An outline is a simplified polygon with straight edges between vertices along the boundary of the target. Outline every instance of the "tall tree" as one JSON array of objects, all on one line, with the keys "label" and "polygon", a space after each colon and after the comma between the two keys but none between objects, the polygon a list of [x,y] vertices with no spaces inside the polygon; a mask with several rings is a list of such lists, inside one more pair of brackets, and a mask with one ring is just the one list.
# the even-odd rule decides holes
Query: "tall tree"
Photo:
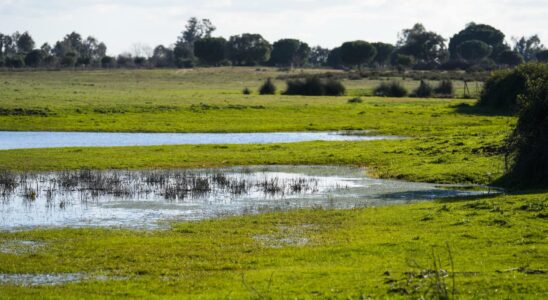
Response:
[{"label": "tall tree", "polygon": [[360,68],[362,65],[367,64],[376,56],[377,52],[374,46],[367,42],[363,41],[353,41],[351,42],[345,42],[341,47],[341,58],[344,64],[349,66],[356,67]]},{"label": "tall tree", "polygon": [[327,63],[328,58],[330,53],[329,49],[323,48],[319,46],[317,46],[312,48],[310,53],[309,62],[311,65],[319,67],[320,66],[325,66]]},{"label": "tall tree", "polygon": [[331,67],[336,68],[343,66],[344,63],[343,62],[341,58],[341,49],[340,47],[336,47],[330,51],[327,60],[327,65]]},{"label": "tall tree", "polygon": [[462,43],[458,46],[456,50],[460,58],[461,58],[473,64],[479,63],[481,61],[486,58],[491,54],[493,50],[491,46],[482,41],[478,40],[470,40]]},{"label": "tall tree", "polygon": [[445,44],[445,39],[440,35],[432,31],[427,31],[423,25],[418,23],[409,29],[405,29],[400,33],[399,40],[397,44],[399,54],[408,55],[412,56],[417,62],[424,63],[430,63],[434,62],[438,63],[444,60],[447,56],[447,50]]},{"label": "tall tree", "polygon": [[387,65],[390,61],[391,56],[393,53],[395,49],[395,45],[379,42],[375,43],[371,43],[375,48],[377,50],[377,54],[373,60],[373,62],[382,67]]},{"label": "tall tree", "polygon": [[504,44],[505,35],[499,30],[489,25],[481,24],[469,23],[465,29],[456,34],[450,39],[449,46],[449,51],[452,59],[457,59],[459,55],[457,49],[459,45],[467,41],[478,40],[483,42],[492,47],[493,51],[489,57],[496,61],[500,53],[506,50],[510,50],[508,46]]},{"label": "tall tree", "polygon": [[227,46],[230,59],[236,65],[256,65],[261,64],[269,60],[271,55],[272,47],[268,41],[263,38],[260,34],[254,34],[244,33],[246,34],[231,36]]},{"label": "tall tree", "polygon": [[16,44],[17,46],[17,52],[21,54],[25,54],[30,52],[34,49],[35,45],[35,43],[33,39],[29,33],[28,32],[24,32],[24,33],[17,36]]},{"label": "tall tree", "polygon": [[270,61],[272,65],[291,66],[300,66],[304,64],[307,60],[310,53],[310,48],[307,44],[296,39],[281,39],[274,43]]},{"label": "tall tree", "polygon": [[538,35],[534,35],[530,37],[524,36],[518,39],[514,38],[514,45],[513,50],[521,55],[526,61],[530,61],[535,59],[537,52],[544,50],[544,45],[542,44]]},{"label": "tall tree", "polygon": [[151,59],[152,63],[157,67],[162,68],[172,67],[176,64],[174,64],[174,59],[173,50],[166,47],[162,45],[158,45],[153,51],[153,55]]},{"label": "tall tree", "polygon": [[196,41],[194,47],[194,54],[203,62],[209,65],[218,65],[221,61],[225,59],[226,55],[226,41],[223,37],[214,38],[208,37],[210,38],[204,38]]}]

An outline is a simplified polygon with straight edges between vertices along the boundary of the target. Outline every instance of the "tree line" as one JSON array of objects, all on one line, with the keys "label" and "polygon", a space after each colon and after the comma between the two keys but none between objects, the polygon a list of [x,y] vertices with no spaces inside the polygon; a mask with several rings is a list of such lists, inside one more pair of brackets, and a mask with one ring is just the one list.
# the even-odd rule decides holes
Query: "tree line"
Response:
[{"label": "tree line", "polygon": [[75,32],[68,34],[61,40],[52,45],[46,43],[37,48],[32,36],[27,32],[8,35],[0,34],[0,67],[9,68],[72,68],[77,67],[88,68],[140,67],[157,68],[190,68],[196,66],[256,66],[353,68],[360,69],[365,67],[428,70],[440,69],[445,70],[490,70],[502,67],[514,66],[531,61],[548,62],[548,52],[537,35],[513,39],[513,45],[506,44],[504,33],[490,25],[471,23],[448,40],[433,31],[428,31],[420,22],[411,28],[402,30],[395,45],[381,42],[373,43],[361,40],[345,42],[339,47],[328,49],[319,46],[311,47],[305,42],[295,39],[281,39],[271,44],[259,34],[246,33],[232,36],[228,39],[212,36],[217,29],[209,19],[190,18],[184,30],[172,46],[159,45],[152,49],[144,45],[133,45],[133,53],[123,53],[115,57],[107,56],[107,46],[92,36],[85,38]]}]

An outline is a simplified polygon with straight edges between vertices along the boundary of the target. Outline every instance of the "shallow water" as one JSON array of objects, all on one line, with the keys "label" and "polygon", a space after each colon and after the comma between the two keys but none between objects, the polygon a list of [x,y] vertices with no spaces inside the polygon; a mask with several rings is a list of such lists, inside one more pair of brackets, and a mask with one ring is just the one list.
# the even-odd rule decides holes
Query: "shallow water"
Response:
[{"label": "shallow water", "polygon": [[119,133],[97,132],[22,132],[0,131],[0,150],[39,148],[81,147],[140,146],[165,145],[204,144],[252,144],[285,143],[312,141],[366,141],[392,139],[397,139],[400,137],[390,136],[379,136],[359,134],[350,134],[338,132],[279,132],[257,133]]},{"label": "shallow water", "polygon": [[366,177],[364,169],[345,167],[313,166],[257,166],[216,169],[188,170],[135,171],[81,171],[57,173],[19,174],[0,173],[0,230],[13,230],[40,227],[80,227],[84,226],[99,227],[150,228],[164,227],[169,220],[195,220],[213,218],[226,215],[237,215],[269,211],[316,207],[333,208],[349,208],[412,202],[446,197],[480,195],[487,191],[449,189],[430,184],[377,179]]}]

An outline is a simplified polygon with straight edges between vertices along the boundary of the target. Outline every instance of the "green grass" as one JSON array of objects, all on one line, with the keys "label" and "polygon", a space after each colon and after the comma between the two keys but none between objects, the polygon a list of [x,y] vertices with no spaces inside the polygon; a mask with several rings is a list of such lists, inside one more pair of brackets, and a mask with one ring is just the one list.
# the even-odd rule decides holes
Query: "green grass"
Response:
[{"label": "green grass", "polygon": [[[456,294],[461,299],[475,298],[538,299],[548,297],[547,274],[526,274],[527,271],[544,270],[548,267],[548,246],[546,242],[546,221],[548,193],[531,195],[505,196],[475,200],[450,201],[352,210],[304,210],[174,224],[172,229],[161,231],[139,231],[104,229],[55,229],[0,233],[0,241],[33,240],[42,244],[35,252],[14,254],[0,253],[0,273],[80,273],[111,276],[119,280],[82,282],[58,286],[41,286],[33,287],[1,286],[0,298],[102,298],[143,297],[216,299],[221,298],[244,299],[271,298],[386,298],[432,296],[428,291],[432,279],[414,278],[408,285],[406,272],[419,272],[433,268],[432,251],[440,256],[442,268],[451,272],[450,260],[445,246],[449,244],[453,257]],[[442,279],[451,291],[453,281],[450,276]]]},{"label": "green grass", "polygon": [[[38,241],[40,246],[34,252],[0,253],[0,273],[81,273],[111,276],[120,280],[75,283],[58,286],[23,287],[0,285],[0,298],[111,298],[136,297],[219,299],[224,298],[410,298],[430,297],[431,278],[406,277],[405,272],[419,272],[432,268],[432,250],[441,257],[443,269],[451,271],[446,243],[452,248],[457,296],[461,298],[547,298],[546,274],[526,274],[527,270],[546,270],[548,266],[546,219],[548,194],[545,190],[525,194],[348,210],[303,210],[172,224],[169,230],[147,231],[107,229],[40,229],[16,232],[0,232],[0,245],[19,240]],[[503,174],[503,159],[498,148],[516,121],[513,117],[499,116],[474,109],[472,100],[363,98],[363,103],[347,104],[353,95],[367,94],[378,82],[371,80],[344,81],[350,91],[347,97],[242,96],[241,91],[245,86],[255,90],[264,79],[282,74],[272,69],[224,68],[184,71],[166,70],[0,73],[0,130],[148,131],[153,132],[224,132],[374,129],[381,133],[408,136],[403,140],[364,142],[317,142],[263,145],[219,145],[43,149],[0,151],[0,170],[43,171],[87,168],[108,169],[176,168],[271,164],[365,165],[371,174],[379,177],[445,183],[489,183]],[[452,276],[442,279],[451,288]],[[419,82],[405,81],[411,88]]]}]

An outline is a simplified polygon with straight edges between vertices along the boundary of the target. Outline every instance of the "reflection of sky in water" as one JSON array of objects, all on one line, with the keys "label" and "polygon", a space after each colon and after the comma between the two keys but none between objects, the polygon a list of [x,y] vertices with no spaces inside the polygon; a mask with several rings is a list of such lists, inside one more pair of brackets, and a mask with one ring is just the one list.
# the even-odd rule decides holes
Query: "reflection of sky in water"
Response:
[{"label": "reflection of sky in water", "polygon": [[377,136],[353,134],[343,134],[335,132],[277,132],[255,133],[125,133],[79,132],[22,132],[0,131],[0,150],[35,148],[78,147],[136,146],[199,144],[255,144],[286,143],[312,141],[367,141],[393,139],[400,138],[393,136]]},{"label": "reflection of sky in water", "polygon": [[[364,169],[344,167],[308,166],[278,166],[266,167],[253,167],[200,170],[165,171],[167,180],[162,186],[145,181],[151,173],[164,171],[117,171],[95,172],[106,178],[116,173],[124,189],[130,192],[120,196],[109,194],[93,195],[84,182],[79,182],[77,186],[64,191],[59,185],[59,173],[37,174],[27,177],[11,195],[0,199],[0,229],[7,230],[23,227],[54,226],[115,226],[141,228],[154,228],[159,226],[157,222],[165,220],[195,220],[230,215],[296,208],[322,207],[327,208],[348,208],[409,202],[416,200],[428,200],[444,197],[472,195],[485,192],[462,191],[451,189],[443,189],[431,184],[375,179],[364,176]],[[196,194],[189,193],[183,198],[166,199],[165,195],[166,187],[176,184],[175,178],[182,174],[191,177],[208,178],[212,191]],[[228,182],[245,182],[247,187],[243,193],[231,193],[231,190],[218,184],[212,179],[215,174],[223,174]],[[29,200],[24,197],[25,187],[39,190],[36,200]],[[274,183],[280,189],[275,193],[269,193],[260,185],[266,182]],[[302,190],[292,190],[290,186],[298,182]]]}]

